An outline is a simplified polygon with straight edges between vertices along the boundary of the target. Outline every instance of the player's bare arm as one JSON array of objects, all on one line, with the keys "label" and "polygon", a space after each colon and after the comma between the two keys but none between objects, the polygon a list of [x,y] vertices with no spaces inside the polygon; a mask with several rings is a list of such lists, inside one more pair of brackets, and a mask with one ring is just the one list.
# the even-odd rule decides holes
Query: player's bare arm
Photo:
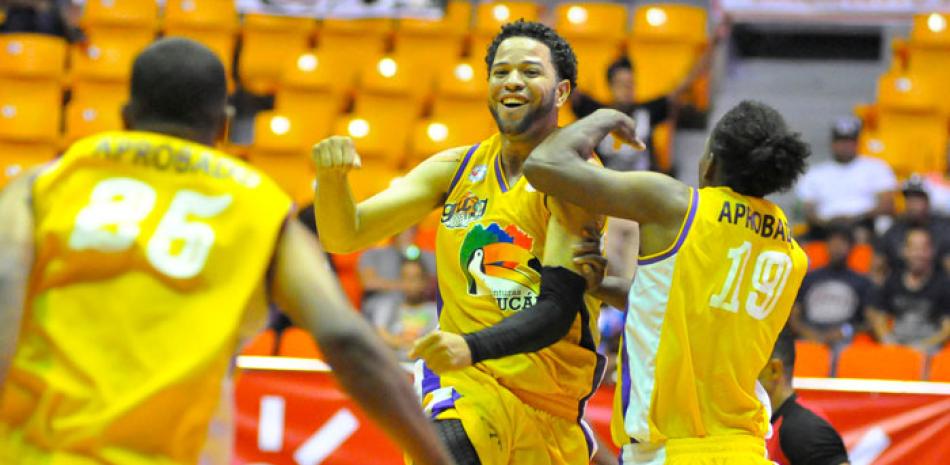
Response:
[{"label": "player's bare arm", "polygon": [[641,251],[645,254],[660,252],[672,244],[689,208],[690,192],[688,186],[666,175],[649,172],[617,172],[585,162],[599,142],[611,131],[630,144],[643,144],[636,139],[634,122],[629,116],[614,110],[602,109],[552,134],[535,149],[524,165],[524,174],[535,188],[595,213],[634,220],[641,224]]},{"label": "player's bare arm", "polygon": [[574,245],[582,242],[584,233],[596,235],[598,244],[602,221],[599,216],[589,214],[576,206],[551,202],[552,212],[548,225],[543,262],[541,292],[538,302],[495,325],[477,332],[464,335],[441,331],[436,331],[417,341],[409,356],[423,359],[427,367],[437,373],[461,369],[481,361],[540,350],[564,338],[569,331],[583,302],[584,291],[597,283],[585,280],[581,270],[581,264],[574,260]]},{"label": "player's bare arm", "polygon": [[348,173],[353,169],[359,169],[361,162],[350,137],[335,136],[325,139],[314,146],[312,154],[317,173],[314,208],[321,241],[330,252],[339,253],[352,252],[379,242],[419,222],[434,209],[441,206],[459,162],[464,155],[465,148],[454,148],[436,154],[421,163],[385,190],[358,204],[354,200],[348,184]]},{"label": "player's bare arm", "polygon": [[0,387],[4,384],[7,372],[14,354],[25,302],[28,279],[32,265],[34,252],[33,239],[33,217],[29,203],[32,175],[28,174],[17,178],[0,193],[0,216],[3,220],[0,224]]},{"label": "player's bare arm", "polygon": [[311,233],[295,221],[289,221],[277,247],[273,288],[275,300],[287,313],[295,323],[306,329],[313,335],[342,386],[387,433],[419,464],[452,464],[453,462],[419,407],[418,400],[410,385],[405,372],[401,369],[393,355],[367,324],[350,306],[330,270],[320,246]]}]

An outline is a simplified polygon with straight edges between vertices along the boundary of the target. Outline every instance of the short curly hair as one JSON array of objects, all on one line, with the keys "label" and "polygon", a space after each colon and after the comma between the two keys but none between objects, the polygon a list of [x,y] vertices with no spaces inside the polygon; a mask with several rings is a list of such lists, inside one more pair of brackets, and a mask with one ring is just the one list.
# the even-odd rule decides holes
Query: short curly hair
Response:
[{"label": "short curly hair", "polygon": [[789,131],[783,118],[775,109],[761,102],[746,100],[730,110],[720,119],[713,130],[709,144],[709,149],[719,163],[724,184],[740,194],[757,197],[761,197],[789,189],[804,171],[810,151],[809,145],[802,141],[799,134]]},{"label": "short curly hair", "polygon": [[548,47],[551,53],[552,59],[560,79],[567,79],[570,83],[572,89],[576,88],[577,72],[577,58],[570,44],[553,29],[541,23],[521,19],[503,25],[500,32],[496,35],[488,48],[485,59],[487,67],[490,72],[498,47],[505,40],[512,37],[526,37],[539,41]]}]

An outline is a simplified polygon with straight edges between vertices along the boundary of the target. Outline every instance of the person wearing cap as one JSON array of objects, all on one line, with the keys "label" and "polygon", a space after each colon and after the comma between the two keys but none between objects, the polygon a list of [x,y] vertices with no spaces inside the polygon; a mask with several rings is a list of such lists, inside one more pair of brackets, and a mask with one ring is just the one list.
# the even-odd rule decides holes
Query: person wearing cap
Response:
[{"label": "person wearing cap", "polygon": [[810,236],[815,239],[823,239],[828,225],[832,223],[846,223],[856,226],[856,240],[861,243],[868,242],[877,217],[892,214],[894,193],[898,186],[893,170],[884,162],[878,159],[857,154],[857,139],[861,128],[859,119],[851,117],[840,117],[833,124],[831,145],[832,159],[811,167],[796,187],[796,193],[803,206],[810,229]]},{"label": "person wearing cap", "polygon": [[915,227],[920,227],[929,230],[934,241],[935,257],[935,266],[950,273],[950,220],[935,213],[931,206],[930,193],[924,179],[917,175],[913,175],[901,186],[904,199],[904,212],[896,218],[894,224],[876,241],[874,262],[873,269],[876,276],[881,277],[885,276],[888,271],[901,269],[904,265],[902,251],[908,230]]}]

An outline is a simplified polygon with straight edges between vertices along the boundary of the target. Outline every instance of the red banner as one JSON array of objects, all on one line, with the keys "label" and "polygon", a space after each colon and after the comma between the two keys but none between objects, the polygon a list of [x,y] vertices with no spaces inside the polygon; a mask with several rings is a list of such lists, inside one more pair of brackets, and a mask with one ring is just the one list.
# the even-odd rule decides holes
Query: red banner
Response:
[{"label": "red banner", "polygon": [[[246,370],[239,379],[236,398],[237,422],[235,463],[242,465],[344,465],[353,464],[402,465],[402,456],[398,449],[339,389],[328,372]],[[841,380],[810,380],[809,389],[799,389],[800,397],[810,405],[821,409],[842,435],[848,448],[852,465],[944,465],[950,462],[950,385],[929,383],[881,383]],[[602,389],[592,398],[588,411],[588,421],[605,438],[609,437],[609,422],[611,414],[612,390]],[[862,389],[877,389],[885,392],[855,392],[855,387]],[[812,389],[816,385],[825,389]]]}]

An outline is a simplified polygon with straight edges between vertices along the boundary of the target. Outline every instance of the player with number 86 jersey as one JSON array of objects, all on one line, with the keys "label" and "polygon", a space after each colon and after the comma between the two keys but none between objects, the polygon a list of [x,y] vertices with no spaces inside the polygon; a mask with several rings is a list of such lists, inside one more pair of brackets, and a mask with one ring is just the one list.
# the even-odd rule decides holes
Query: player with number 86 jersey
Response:
[{"label": "player with number 86 jersey", "polygon": [[[15,451],[27,464],[33,454],[22,442],[93,444],[125,443],[133,436],[141,451],[172,443],[182,455],[202,446],[206,425],[218,406],[222,380],[241,337],[260,329],[266,320],[261,271],[267,267],[292,201],[274,182],[234,159],[203,145],[156,133],[118,132],[98,135],[76,142],[61,159],[37,176],[32,191],[37,251],[29,298],[31,315],[24,326],[5,388],[0,415],[0,450]],[[166,413],[170,405],[189,405],[187,420]],[[141,463],[117,450],[99,452],[123,463]],[[55,428],[28,419],[57,418]],[[160,366],[160,377],[148,372]]]}]

